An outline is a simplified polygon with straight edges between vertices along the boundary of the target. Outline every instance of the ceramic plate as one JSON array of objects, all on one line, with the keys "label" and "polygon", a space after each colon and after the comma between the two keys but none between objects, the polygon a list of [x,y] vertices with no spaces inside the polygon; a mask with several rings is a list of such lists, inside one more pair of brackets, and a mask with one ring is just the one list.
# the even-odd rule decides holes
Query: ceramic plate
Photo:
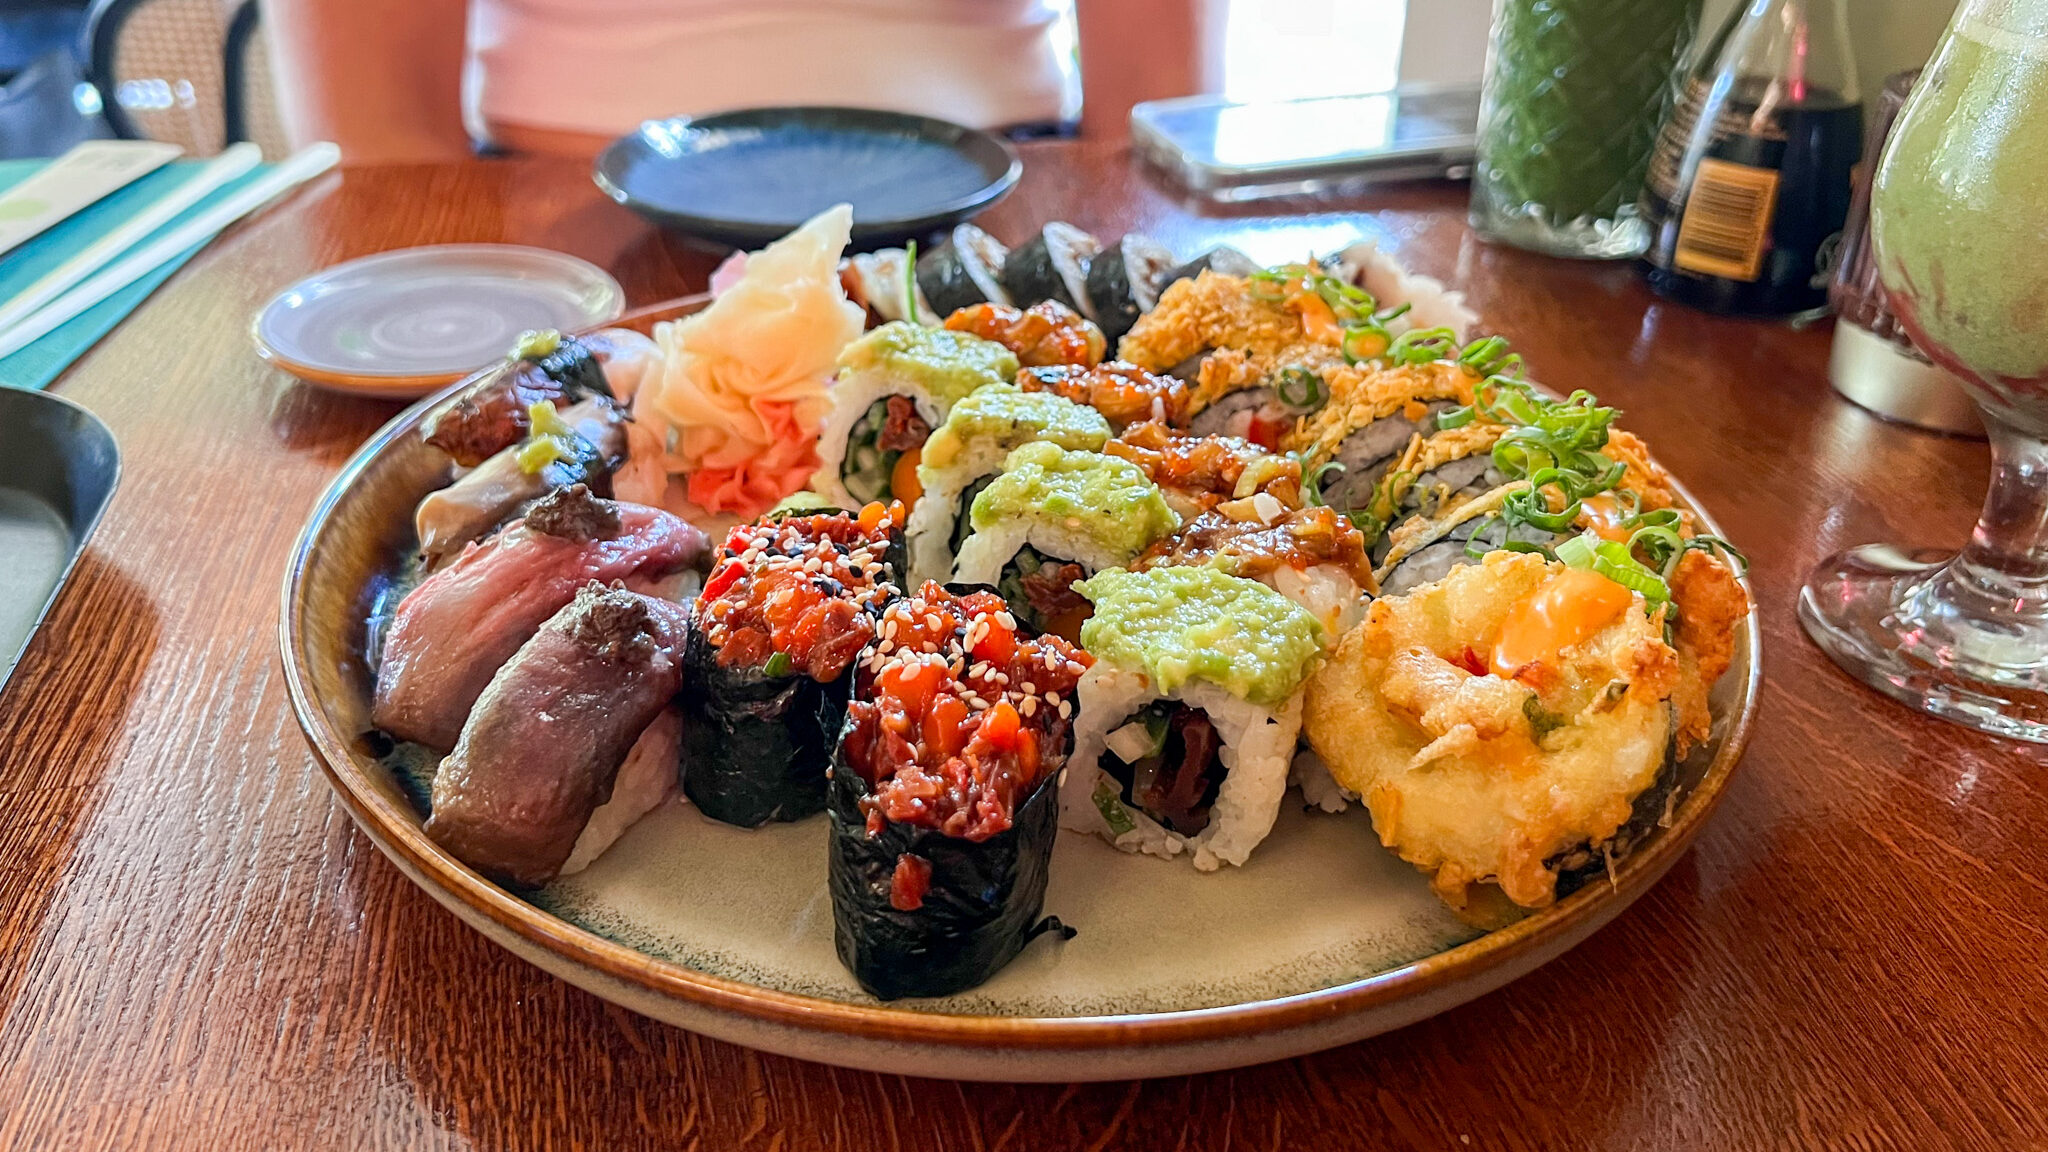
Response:
[{"label": "ceramic plate", "polygon": [[644,819],[591,868],[523,900],[481,878],[423,835],[417,802],[426,766],[377,759],[364,743],[372,677],[363,655],[366,613],[412,547],[411,512],[418,499],[446,479],[446,460],[418,440],[420,423],[451,402],[458,388],[400,415],[360,450],[313,512],[286,574],[281,640],[293,703],[313,748],[350,813],[383,852],[437,900],[501,945],[570,982],[646,1015],[751,1047],[853,1067],[948,1078],[1061,1081],[1159,1076],[1243,1065],[1315,1051],[1408,1024],[1492,990],[1570,948],[1647,890],[1688,846],[1718,802],[1747,737],[1760,665],[1754,612],[1739,631],[1734,667],[1714,690],[1715,736],[1682,766],[1683,795],[1669,823],[1614,869],[1611,883],[1596,883],[1509,926],[1484,935],[1458,921],[1429,892],[1422,876],[1381,848],[1361,808],[1336,816],[1290,810],[1245,868],[1200,875],[1185,863],[1123,854],[1092,838],[1062,832],[1044,907],[1081,931],[1065,944],[1042,937],[986,985],[944,1000],[877,1002],[859,989],[834,957],[823,818],[750,831],[717,824],[678,802]]},{"label": "ceramic plate", "polygon": [[723,244],[755,249],[794,230],[818,212],[840,202],[853,204],[853,241],[857,247],[871,247],[942,229],[974,216],[1007,193],[1021,174],[1021,162],[1007,144],[991,134],[928,117],[855,108],[795,107],[745,110],[700,117],[650,121],[610,145],[597,160],[593,178],[608,196],[657,223]]},{"label": "ceramic plate", "polygon": [[307,381],[337,390],[388,398],[417,398],[503,356],[524,330],[548,328],[572,331],[606,324],[624,311],[624,294],[614,279],[591,263],[559,252],[523,246],[480,244],[429,246],[385,252],[328,268],[290,287],[271,301],[255,319],[253,336],[259,355]]}]

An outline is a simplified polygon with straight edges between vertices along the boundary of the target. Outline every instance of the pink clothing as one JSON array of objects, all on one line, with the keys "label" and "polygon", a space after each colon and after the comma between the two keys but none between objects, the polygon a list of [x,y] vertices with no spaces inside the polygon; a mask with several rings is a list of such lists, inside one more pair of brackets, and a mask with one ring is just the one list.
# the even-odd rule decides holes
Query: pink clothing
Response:
[{"label": "pink clothing", "polygon": [[489,125],[505,124],[608,136],[622,134],[647,119],[769,105],[837,104],[925,113],[977,127],[1056,122],[1073,113],[1067,101],[1069,62],[1061,61],[1052,35],[1057,15],[1046,0],[473,0],[464,102],[473,133],[487,138]]}]

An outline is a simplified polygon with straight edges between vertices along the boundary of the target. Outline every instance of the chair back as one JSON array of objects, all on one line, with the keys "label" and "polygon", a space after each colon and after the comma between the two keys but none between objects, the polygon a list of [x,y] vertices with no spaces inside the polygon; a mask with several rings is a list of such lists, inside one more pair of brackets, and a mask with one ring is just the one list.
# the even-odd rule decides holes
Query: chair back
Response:
[{"label": "chair back", "polygon": [[284,151],[265,42],[255,0],[94,0],[87,21],[88,75],[101,94],[104,115],[117,136],[176,142],[194,156],[210,155],[239,140],[254,140],[273,159]]}]

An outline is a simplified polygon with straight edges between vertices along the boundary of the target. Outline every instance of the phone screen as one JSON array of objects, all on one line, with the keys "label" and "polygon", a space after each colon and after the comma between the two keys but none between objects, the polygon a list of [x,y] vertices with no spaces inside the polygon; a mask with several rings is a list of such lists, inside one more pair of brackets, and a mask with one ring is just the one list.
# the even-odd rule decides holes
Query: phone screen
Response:
[{"label": "phone screen", "polygon": [[1186,162],[1207,167],[1244,171],[1469,148],[1475,136],[1479,97],[1476,89],[1463,88],[1434,91],[1397,92],[1259,104],[1229,104],[1216,99],[1162,101],[1141,107],[1134,117],[1180,152]]}]

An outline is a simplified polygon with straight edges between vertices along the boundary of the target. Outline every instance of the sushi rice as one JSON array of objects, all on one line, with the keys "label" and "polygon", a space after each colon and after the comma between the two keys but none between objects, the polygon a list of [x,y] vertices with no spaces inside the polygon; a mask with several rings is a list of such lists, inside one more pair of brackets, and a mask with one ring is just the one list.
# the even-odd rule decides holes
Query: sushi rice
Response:
[{"label": "sushi rice", "polygon": [[[1099,834],[1121,850],[1169,858],[1188,853],[1198,871],[1215,871],[1223,865],[1241,865],[1272,830],[1288,785],[1290,766],[1301,722],[1301,702],[1298,693],[1276,711],[1241,700],[1225,688],[1202,680],[1191,681],[1171,692],[1161,693],[1147,674],[1103,661],[1084,674],[1077,688],[1079,707],[1074,750],[1061,791],[1061,825],[1069,830]],[[1221,739],[1218,755],[1226,773],[1204,829],[1190,838],[1169,830],[1118,797],[1119,783],[1097,765],[1112,733],[1148,703],[1163,699],[1180,702],[1204,711]]]}]

